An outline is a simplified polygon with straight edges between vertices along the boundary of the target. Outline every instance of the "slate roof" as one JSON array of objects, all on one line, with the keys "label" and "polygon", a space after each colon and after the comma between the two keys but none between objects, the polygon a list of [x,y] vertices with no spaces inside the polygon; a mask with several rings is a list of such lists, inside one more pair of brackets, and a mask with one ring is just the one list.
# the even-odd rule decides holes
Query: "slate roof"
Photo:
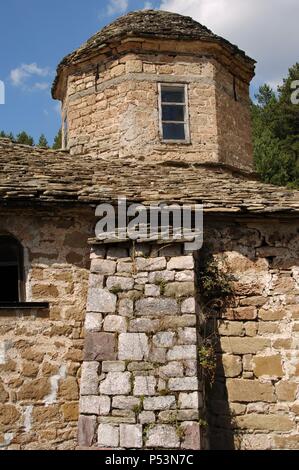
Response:
[{"label": "slate roof", "polygon": [[105,27],[94,35],[86,42],[76,50],[65,57],[58,66],[57,71],[57,75],[52,88],[52,94],[55,94],[55,89],[60,71],[65,66],[79,62],[87,58],[98,50],[100,50],[103,45],[107,45],[113,41],[122,39],[126,37],[135,37],[174,40],[198,40],[212,42],[220,44],[227,48],[234,54],[239,54],[249,62],[253,66],[256,62],[247,56],[244,51],[240,50],[237,46],[232,44],[227,40],[215,34],[205,26],[194,20],[190,17],[170,12],[158,10],[143,10],[132,12],[119,18],[115,21]]},{"label": "slate roof", "polygon": [[67,151],[56,151],[37,148],[16,144],[6,139],[0,139],[0,205],[17,202],[30,203],[44,203],[95,204],[108,201],[115,202],[119,196],[126,196],[129,201],[136,201],[145,203],[156,202],[203,203],[206,211],[237,214],[257,214],[274,213],[299,214],[299,192],[259,182],[253,176],[241,174],[220,165],[211,165],[165,162],[148,163],[118,158],[101,159],[84,155],[72,157]]}]

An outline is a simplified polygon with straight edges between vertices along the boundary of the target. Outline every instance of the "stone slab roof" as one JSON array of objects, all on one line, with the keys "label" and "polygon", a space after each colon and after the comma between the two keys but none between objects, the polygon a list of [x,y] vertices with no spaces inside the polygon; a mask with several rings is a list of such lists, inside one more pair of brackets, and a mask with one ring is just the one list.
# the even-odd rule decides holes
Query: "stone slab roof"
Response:
[{"label": "stone slab roof", "polygon": [[148,203],[155,202],[203,203],[206,211],[238,214],[283,213],[299,215],[299,192],[259,182],[253,176],[241,174],[220,165],[209,165],[167,162],[156,162],[151,164],[133,160],[93,158],[85,155],[75,157],[64,151],[56,151],[37,148],[16,144],[6,139],[0,139],[0,206],[10,202],[37,203],[70,203],[95,204],[103,202],[115,202],[119,196],[126,196],[129,201]]},{"label": "stone slab roof", "polygon": [[[212,42],[220,44],[227,48],[234,54],[239,54],[248,61],[251,65],[255,65],[255,61],[247,56],[244,51],[240,50],[237,46],[232,44],[227,40],[215,34],[210,30],[190,17],[165,11],[157,10],[143,10],[132,12],[119,18],[105,27],[94,35],[86,42],[76,50],[65,57],[58,66],[57,71],[58,76],[62,67],[80,62],[88,58],[105,45],[117,40],[120,40],[126,37],[136,37],[157,39],[178,40],[198,40]],[[53,94],[57,83],[57,76],[52,89]]]}]

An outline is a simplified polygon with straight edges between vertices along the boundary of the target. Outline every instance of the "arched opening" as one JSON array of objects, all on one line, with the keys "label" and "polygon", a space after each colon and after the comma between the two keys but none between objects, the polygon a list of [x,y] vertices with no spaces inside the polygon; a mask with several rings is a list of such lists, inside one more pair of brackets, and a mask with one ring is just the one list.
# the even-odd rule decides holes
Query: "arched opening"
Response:
[{"label": "arched opening", "polygon": [[15,302],[20,302],[24,301],[24,277],[23,254],[23,249],[21,244],[13,236],[0,236],[0,302],[6,302],[10,303]]}]

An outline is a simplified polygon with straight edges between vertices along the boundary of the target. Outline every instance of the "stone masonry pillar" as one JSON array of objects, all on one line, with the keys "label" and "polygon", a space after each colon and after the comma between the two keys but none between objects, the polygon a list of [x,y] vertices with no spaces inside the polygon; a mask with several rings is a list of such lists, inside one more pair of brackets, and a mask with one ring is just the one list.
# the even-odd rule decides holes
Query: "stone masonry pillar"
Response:
[{"label": "stone masonry pillar", "polygon": [[81,390],[78,441],[79,447],[125,449],[200,449],[200,429],[199,422],[202,405],[202,387],[198,380],[197,347],[197,324],[194,275],[194,256],[184,254],[183,243],[170,246],[152,245],[148,243],[136,247],[123,244],[93,246],[91,253],[91,268],[85,328],[85,344],[81,378]]}]

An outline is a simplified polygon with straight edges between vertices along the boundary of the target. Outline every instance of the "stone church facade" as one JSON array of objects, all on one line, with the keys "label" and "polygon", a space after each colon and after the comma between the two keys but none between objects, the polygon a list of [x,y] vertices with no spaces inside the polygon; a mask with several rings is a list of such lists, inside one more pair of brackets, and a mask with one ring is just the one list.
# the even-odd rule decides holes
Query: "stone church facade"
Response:
[{"label": "stone church facade", "polygon": [[[253,172],[249,88],[254,72],[254,61],[233,45],[190,18],[166,12],[148,10],[129,14],[110,24],[59,64],[52,92],[55,99],[61,100],[64,150],[56,151],[22,146],[5,139],[0,139],[0,269],[2,289],[0,295],[0,446],[4,449],[104,449],[299,449],[299,343],[298,192],[260,183]],[[183,240],[171,239],[145,242],[113,239],[100,240],[95,237],[96,207],[103,202],[117,206],[118,197],[127,197],[127,203],[204,205],[204,246],[195,252],[187,251]]]}]

